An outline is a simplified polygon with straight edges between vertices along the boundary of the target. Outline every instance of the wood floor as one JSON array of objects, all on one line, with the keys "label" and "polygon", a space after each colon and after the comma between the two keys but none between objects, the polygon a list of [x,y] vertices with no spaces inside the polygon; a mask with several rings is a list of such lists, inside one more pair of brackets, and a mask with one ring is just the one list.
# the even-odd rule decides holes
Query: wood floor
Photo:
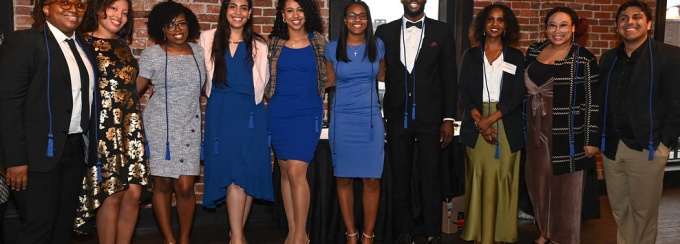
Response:
[{"label": "wood floor", "polygon": [[[675,244],[680,243],[680,188],[673,188],[664,190],[660,207],[659,228],[657,244]],[[586,221],[583,225],[581,243],[586,244],[616,244],[616,226],[613,219],[610,206],[606,196],[601,196],[601,209],[602,215],[600,219]],[[228,243],[228,225],[214,216],[213,218],[197,219],[192,234],[192,243],[219,244]],[[251,221],[246,228],[246,234],[250,243],[257,244],[282,243],[285,238],[286,232],[269,221]],[[154,224],[140,224],[133,243],[150,244],[161,243],[161,237]],[[518,244],[531,243],[538,237],[537,229],[531,221],[520,220]],[[472,243],[461,240],[457,234],[443,234],[443,242],[456,244],[463,243]],[[74,240],[75,244],[96,244],[96,237],[86,237]],[[426,243],[424,237],[416,238],[416,243]],[[153,220],[141,220],[154,222]]]}]

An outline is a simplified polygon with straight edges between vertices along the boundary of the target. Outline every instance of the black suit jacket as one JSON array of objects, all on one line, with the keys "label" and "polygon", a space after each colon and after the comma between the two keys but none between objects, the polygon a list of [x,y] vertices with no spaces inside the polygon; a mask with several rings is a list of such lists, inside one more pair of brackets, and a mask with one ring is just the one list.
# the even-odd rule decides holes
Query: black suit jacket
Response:
[{"label": "black suit jacket", "polygon": [[[425,31],[421,49],[414,66],[414,72],[416,76],[416,120],[428,123],[441,123],[443,118],[456,118],[457,106],[457,94],[455,54],[455,43],[453,31],[448,24],[425,17]],[[384,115],[387,120],[403,119],[406,91],[404,77],[406,70],[400,59],[401,51],[400,45],[401,39],[402,18],[380,26],[376,29],[376,36],[382,39],[385,45],[386,52],[385,56],[386,70],[385,84],[386,88],[383,100]]]},{"label": "black suit jacket", "polygon": [[[503,123],[510,147],[513,152],[522,149],[525,145],[523,131],[522,103],[526,93],[526,87],[524,83],[524,54],[520,51],[511,47],[505,47],[503,61],[515,65],[516,69],[514,75],[503,71],[503,79],[500,97],[500,100],[495,107],[503,113]],[[459,140],[460,143],[469,147],[474,148],[478,138],[479,132],[474,124],[474,120],[470,114],[473,109],[477,109],[481,113],[484,111],[482,102],[484,77],[483,70],[483,55],[480,46],[467,49],[462,56],[459,84],[460,100],[464,109]]]},{"label": "black suit jacket", "polygon": [[[47,38],[42,29],[33,29],[14,32],[7,35],[0,48],[0,139],[5,156],[4,167],[28,165],[28,171],[45,172],[54,168],[61,157],[69,130],[72,105],[71,80],[67,63],[63,53],[47,27]],[[51,104],[52,132],[54,140],[54,157],[47,157],[48,135],[50,131],[50,119],[47,96],[48,88],[48,59],[46,43],[46,38],[48,42],[51,59],[51,79],[49,91]]]},{"label": "black suit jacket", "polygon": [[[653,127],[652,136],[655,148],[662,142],[669,147],[676,145],[680,134],[680,80],[680,48],[660,42],[653,41],[651,44],[654,68],[654,81],[652,89],[653,119]],[[650,127],[650,106],[649,108],[651,67],[649,53],[648,42],[645,42],[633,71],[624,98],[627,112],[634,134],[635,138],[639,144],[646,148],[649,143]],[[599,91],[600,109],[604,110],[604,105],[607,89],[607,79],[615,58],[620,47],[605,52],[601,57],[600,62],[601,79]],[[619,139],[616,133],[610,133],[616,131],[614,120],[611,115],[614,111],[610,102],[607,114],[601,113],[602,116],[607,116],[606,132],[606,144],[603,153],[609,158],[615,158]],[[617,62],[625,62],[621,57]]]}]

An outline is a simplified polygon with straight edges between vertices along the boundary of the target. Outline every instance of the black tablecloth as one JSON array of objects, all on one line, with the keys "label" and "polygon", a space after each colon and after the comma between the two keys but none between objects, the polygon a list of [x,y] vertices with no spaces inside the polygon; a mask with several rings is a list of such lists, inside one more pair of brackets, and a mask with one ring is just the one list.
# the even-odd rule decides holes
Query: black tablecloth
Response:
[{"label": "black tablecloth", "polygon": [[[319,243],[334,242],[341,243],[345,241],[345,228],[339,207],[333,170],[332,157],[328,140],[321,140],[317,147],[314,158],[310,164],[307,173],[307,177],[310,187],[311,196],[307,227],[312,243]],[[463,150],[458,142],[454,142],[442,153],[442,167],[443,201],[464,194],[464,167]],[[397,233],[394,232],[394,221],[392,211],[392,197],[390,190],[393,180],[390,176],[390,169],[387,154],[385,154],[385,162],[381,186],[381,194],[375,230],[376,240],[392,244]],[[283,228],[288,228],[280,190],[280,173],[278,164],[275,164],[275,168],[273,173],[275,196],[274,208],[272,212],[272,218]],[[357,228],[361,229],[363,218],[362,203],[362,184],[360,180],[355,180],[354,186],[355,200],[355,217]],[[413,191],[413,206],[416,228],[414,234],[422,234],[422,219],[420,215],[420,202],[415,200],[419,198],[418,191]],[[419,183],[417,167],[414,167],[412,189],[417,189]]]}]

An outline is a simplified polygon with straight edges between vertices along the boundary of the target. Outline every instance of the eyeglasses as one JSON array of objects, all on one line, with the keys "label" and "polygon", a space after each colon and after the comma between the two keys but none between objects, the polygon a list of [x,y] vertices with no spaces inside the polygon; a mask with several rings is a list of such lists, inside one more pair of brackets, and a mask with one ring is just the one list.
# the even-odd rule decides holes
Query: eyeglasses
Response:
[{"label": "eyeglasses", "polygon": [[570,24],[562,23],[558,25],[558,24],[549,23],[547,30],[549,32],[556,32],[557,30],[565,32],[569,30],[573,26]]},{"label": "eyeglasses", "polygon": [[348,14],[345,17],[350,20],[356,20],[357,18],[357,17],[361,20],[367,20],[368,16],[366,13],[362,13],[358,14],[353,12]]},{"label": "eyeglasses", "polygon": [[64,10],[70,10],[73,6],[79,12],[85,12],[87,9],[88,4],[79,1],[77,2],[73,2],[66,0],[56,0],[52,1],[49,1],[44,3],[45,6],[55,3],[58,3],[59,7]]},{"label": "eyeglasses", "polygon": [[178,28],[178,29],[183,30],[187,29],[188,27],[189,22],[185,21],[182,22],[176,23],[169,23],[164,25],[164,28],[167,30],[174,30]]}]

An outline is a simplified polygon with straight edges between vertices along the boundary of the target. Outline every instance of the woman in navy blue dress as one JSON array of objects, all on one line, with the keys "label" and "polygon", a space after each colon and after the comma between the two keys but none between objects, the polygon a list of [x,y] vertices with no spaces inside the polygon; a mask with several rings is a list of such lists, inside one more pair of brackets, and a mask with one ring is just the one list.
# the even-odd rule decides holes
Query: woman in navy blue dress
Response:
[{"label": "woman in navy blue dress", "polygon": [[312,159],[320,136],[323,108],[323,101],[326,79],[324,51],[327,41],[321,32],[323,28],[317,3],[313,0],[280,0],[277,6],[277,12],[273,30],[269,37],[269,51],[271,76],[266,92],[269,102],[271,142],[281,170],[281,191],[289,229],[285,244],[296,244],[308,242],[306,231],[306,222],[310,199],[310,191],[306,176],[308,164]]},{"label": "woman in navy blue dress", "polygon": [[248,217],[253,198],[273,200],[273,190],[270,152],[267,140],[268,122],[263,100],[264,87],[267,81],[267,48],[263,37],[252,31],[252,0],[227,0],[222,4],[217,28],[203,33],[199,42],[206,51],[206,61],[209,77],[205,92],[209,96],[206,107],[205,150],[205,164],[204,173],[205,179],[204,206],[211,208],[226,201],[230,227],[230,243],[235,244],[247,243],[243,231],[244,225]]},{"label": "woman in navy blue dress", "polygon": [[[372,22],[368,6],[363,2],[354,2],[346,6],[344,12],[344,25],[339,39],[331,41],[326,48],[328,83],[336,86],[336,92],[334,97],[330,130],[330,139],[340,207],[346,227],[347,243],[372,243],[380,195],[380,179],[382,175],[384,160],[384,128],[376,91],[377,81],[385,80],[384,61],[385,49],[382,40],[374,38],[372,31]],[[363,204],[364,210],[363,233],[360,237],[354,221],[354,207],[353,178],[361,178],[363,185]]]}]

